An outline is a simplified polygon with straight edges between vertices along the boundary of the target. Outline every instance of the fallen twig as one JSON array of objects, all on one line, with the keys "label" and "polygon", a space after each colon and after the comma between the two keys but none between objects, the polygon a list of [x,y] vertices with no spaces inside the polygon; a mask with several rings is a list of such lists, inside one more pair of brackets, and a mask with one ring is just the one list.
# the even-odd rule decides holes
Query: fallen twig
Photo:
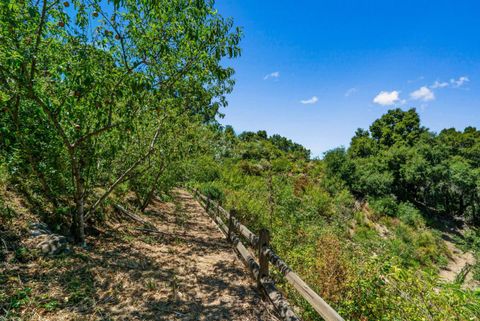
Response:
[{"label": "fallen twig", "polygon": [[153,227],[156,231],[156,228],[149,222],[130,212],[121,206],[117,204],[112,205],[121,213],[132,219],[145,225]]}]

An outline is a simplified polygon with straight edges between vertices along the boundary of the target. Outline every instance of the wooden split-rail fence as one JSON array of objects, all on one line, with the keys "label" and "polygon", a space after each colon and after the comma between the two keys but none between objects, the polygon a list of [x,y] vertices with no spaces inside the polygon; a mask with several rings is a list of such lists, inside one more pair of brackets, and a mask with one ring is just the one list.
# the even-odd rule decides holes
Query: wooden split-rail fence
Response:
[{"label": "wooden split-rail fence", "polygon": [[[194,195],[199,201],[229,240],[233,243],[236,249],[246,264],[255,279],[260,290],[266,294],[277,310],[279,314],[284,320],[293,321],[301,320],[292,309],[281,293],[276,288],[273,281],[269,276],[269,263],[276,267],[286,279],[299,293],[318,313],[324,320],[331,321],[337,321],[344,320],[335,310],[316,293],[277,255],[269,245],[269,231],[265,229],[260,230],[259,236],[256,235],[238,221],[233,214],[224,209],[216,202],[202,194],[198,190],[193,189]],[[258,258],[258,264],[254,257],[241,241],[240,237],[243,237],[251,248],[255,250]]]}]

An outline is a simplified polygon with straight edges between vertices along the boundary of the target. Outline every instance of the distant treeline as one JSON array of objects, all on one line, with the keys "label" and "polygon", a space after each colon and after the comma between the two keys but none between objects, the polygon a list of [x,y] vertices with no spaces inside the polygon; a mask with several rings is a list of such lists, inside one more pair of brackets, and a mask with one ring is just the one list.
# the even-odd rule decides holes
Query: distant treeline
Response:
[{"label": "distant treeline", "polygon": [[362,197],[369,196],[382,197],[387,214],[393,214],[395,210],[395,201],[409,202],[424,212],[446,218],[459,216],[477,225],[480,223],[480,131],[473,127],[468,127],[461,131],[446,129],[436,134],[421,126],[419,116],[414,108],[407,111],[391,110],[373,123],[368,130],[358,129],[348,149],[338,148],[327,152],[324,159],[329,175],[340,177],[355,195]]}]

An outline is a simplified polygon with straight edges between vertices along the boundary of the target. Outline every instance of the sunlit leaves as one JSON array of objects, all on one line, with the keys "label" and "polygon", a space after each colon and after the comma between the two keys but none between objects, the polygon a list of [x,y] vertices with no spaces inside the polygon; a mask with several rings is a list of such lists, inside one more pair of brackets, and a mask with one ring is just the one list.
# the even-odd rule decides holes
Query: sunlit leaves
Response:
[{"label": "sunlit leaves", "polygon": [[[240,30],[233,30],[233,22],[215,12],[212,1],[192,1],[182,0],[166,1],[47,0],[25,2],[5,1],[0,4],[0,76],[1,107],[9,111],[1,117],[8,125],[7,129],[16,140],[9,139],[10,147],[18,149],[26,171],[32,170],[34,174],[42,178],[45,194],[50,185],[63,186],[62,198],[72,191],[77,204],[82,197],[88,204],[94,196],[93,189],[102,186],[107,187],[130,166],[143,167],[142,177],[149,182],[152,174],[158,172],[139,164],[154,160],[158,163],[177,162],[195,149],[191,146],[168,144],[169,140],[153,139],[160,128],[170,128],[172,132],[160,134],[172,137],[193,137],[174,133],[190,127],[177,125],[186,123],[196,124],[196,130],[203,123],[213,123],[221,107],[226,105],[225,95],[231,91],[233,84],[233,70],[222,66],[222,59],[239,55]],[[166,146],[172,146],[171,154],[180,153],[179,158],[172,158],[165,152]],[[123,179],[130,179],[139,172],[133,171]]]}]

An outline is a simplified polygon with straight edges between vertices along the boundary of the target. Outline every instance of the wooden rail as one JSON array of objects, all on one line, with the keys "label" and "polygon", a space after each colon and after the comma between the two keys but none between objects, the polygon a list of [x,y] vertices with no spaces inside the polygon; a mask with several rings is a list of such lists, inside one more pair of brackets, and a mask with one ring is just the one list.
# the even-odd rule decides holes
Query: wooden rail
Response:
[{"label": "wooden rail", "polygon": [[[272,302],[277,308],[281,316],[287,320],[300,320],[291,309],[280,293],[276,290],[274,284],[268,276],[268,262],[272,263],[284,276],[289,283],[299,292],[302,297],[308,301],[324,320],[331,321],[337,321],[344,320],[336,311],[306,284],[269,246],[269,234],[268,230],[260,230],[260,237],[257,236],[235,218],[233,213],[230,213],[224,209],[216,202],[203,195],[197,190],[193,190],[196,196],[207,211],[214,219],[222,230],[235,245],[237,250],[246,262],[259,285],[262,286]],[[234,233],[236,231],[247,240],[250,246],[257,251],[259,260],[258,265],[252,256]],[[228,222],[228,227],[223,221],[219,214],[224,216]]]}]

